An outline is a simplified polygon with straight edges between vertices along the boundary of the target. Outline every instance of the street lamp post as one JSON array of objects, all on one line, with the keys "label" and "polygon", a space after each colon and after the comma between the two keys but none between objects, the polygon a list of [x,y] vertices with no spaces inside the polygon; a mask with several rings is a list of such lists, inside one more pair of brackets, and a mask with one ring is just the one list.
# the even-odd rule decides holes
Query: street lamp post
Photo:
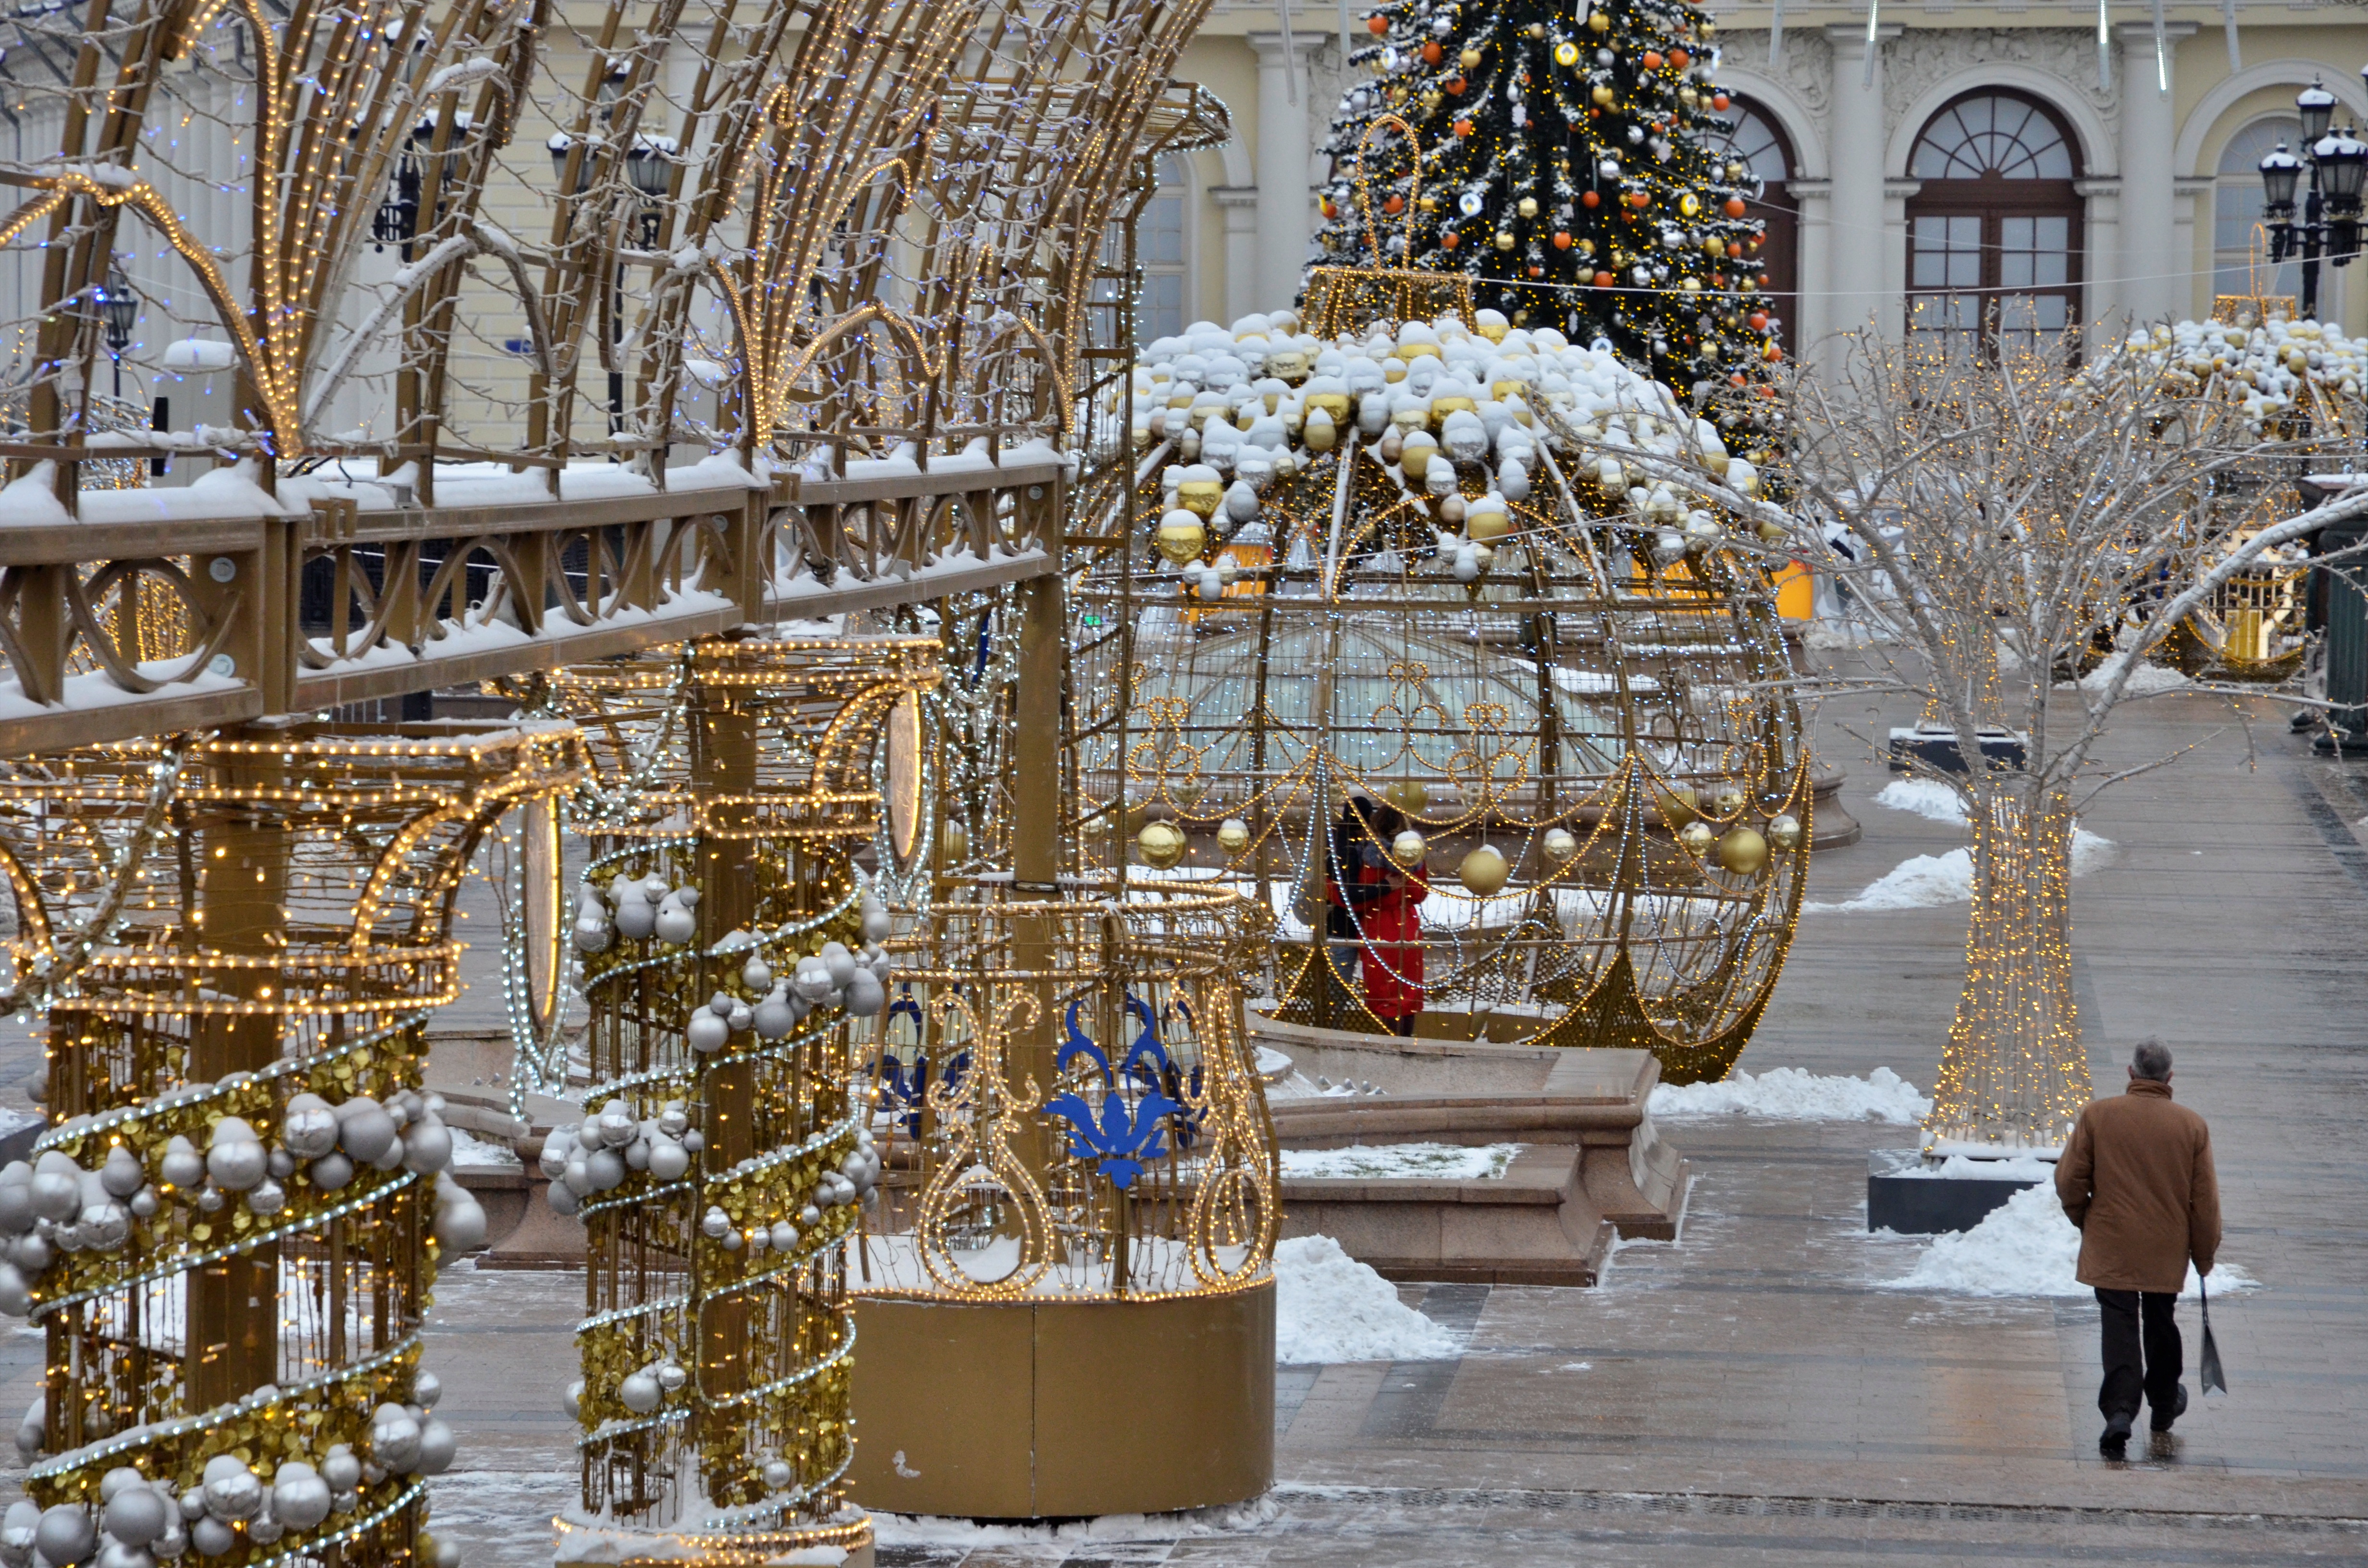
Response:
[{"label": "street lamp post", "polygon": [[[2265,193],[2264,218],[2270,238],[2272,265],[2298,256],[2302,274],[2300,313],[2305,320],[2317,315],[2319,272],[2322,257],[2339,268],[2349,265],[2360,250],[2363,181],[2368,181],[2368,146],[2348,128],[2330,129],[2337,98],[2316,81],[2294,100],[2302,124],[2303,153],[2298,158],[2283,141],[2259,165]],[[2296,195],[2305,171],[2309,177],[2299,222],[2296,219]]]},{"label": "street lamp post", "polygon": [[[670,198],[678,146],[673,138],[637,132],[624,160],[625,184],[639,204],[637,235],[643,250],[655,244],[662,223],[664,203]],[[608,381],[610,435],[621,433],[625,426],[624,381],[621,355],[624,336],[623,268],[620,263],[612,267],[609,281]],[[592,184],[589,154],[576,154],[575,137],[560,131],[547,141],[556,185],[565,195],[579,198],[589,193]],[[600,101],[605,106],[614,101],[613,86],[604,85]],[[573,157],[578,170],[572,187],[569,183],[568,167]]]}]

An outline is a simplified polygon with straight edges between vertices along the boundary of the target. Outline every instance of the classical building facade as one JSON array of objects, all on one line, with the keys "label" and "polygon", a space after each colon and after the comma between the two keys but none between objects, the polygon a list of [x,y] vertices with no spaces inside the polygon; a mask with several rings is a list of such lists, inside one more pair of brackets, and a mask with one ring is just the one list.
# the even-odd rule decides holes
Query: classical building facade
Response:
[{"label": "classical building facade", "polygon": [[[2297,266],[2251,267],[2262,199],[2258,163],[2279,141],[2298,142],[2295,94],[2317,79],[2337,97],[2336,123],[2368,123],[2368,14],[2347,6],[2234,0],[2229,8],[2168,6],[2158,33],[2148,6],[1961,6],[1946,0],[1847,10],[1793,6],[1771,59],[1776,7],[1766,2],[1713,6],[1722,28],[1720,79],[1740,96],[1736,146],[1760,177],[1786,338],[1797,346],[1873,320],[1885,330],[1968,330],[1994,301],[2006,331],[2209,313],[2218,294],[2297,294]],[[1307,244],[1325,129],[1345,83],[1338,27],[1363,8],[1292,7],[1287,41],[1273,6],[1222,7],[1178,69],[1227,98],[1239,134],[1232,146],[1169,161],[1147,227],[1146,324],[1155,331],[1198,316],[1228,320],[1292,297]],[[2319,315],[2368,330],[2368,268],[2323,268]]]}]

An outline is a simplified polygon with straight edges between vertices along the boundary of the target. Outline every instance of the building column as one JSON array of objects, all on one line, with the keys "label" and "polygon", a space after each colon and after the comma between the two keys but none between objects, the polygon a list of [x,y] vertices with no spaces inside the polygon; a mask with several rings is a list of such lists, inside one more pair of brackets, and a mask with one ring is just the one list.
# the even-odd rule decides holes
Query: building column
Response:
[{"label": "building column", "polygon": [[1261,295],[1262,280],[1258,276],[1258,206],[1260,187],[1212,187],[1209,192],[1224,217],[1224,315],[1227,324],[1258,310],[1272,307],[1281,297]]},{"label": "building column", "polygon": [[1289,304],[1297,295],[1313,230],[1314,182],[1310,179],[1312,88],[1304,68],[1326,37],[1320,30],[1293,33],[1287,51],[1281,33],[1249,33],[1247,40],[1258,60],[1258,115],[1256,151],[1256,310],[1274,310]]},{"label": "building column", "polygon": [[2100,302],[2106,310],[2123,312],[2135,321],[2149,324],[2183,315],[2181,278],[2169,275],[2187,272],[2189,266],[2175,249],[2177,207],[2173,157],[2176,46],[2197,30],[2196,23],[2165,23],[2166,50],[2158,64],[2151,23],[2123,23],[2115,28],[2123,82],[2120,126],[2119,280]]},{"label": "building column", "polygon": [[2122,338],[2132,314],[2122,279],[2130,272],[2124,233],[2122,227],[2123,181],[2108,177],[2076,180],[2074,190],[2083,200],[2083,222],[2078,239],[2080,249],[2083,285],[2078,316],[2085,327],[2087,347],[2092,352]]},{"label": "building column", "polygon": [[1881,42],[1899,36],[1896,24],[1879,27],[1872,73],[1867,70],[1867,29],[1860,23],[1836,23],[1826,29],[1833,47],[1828,144],[1831,177],[1828,208],[1831,303],[1827,324],[1833,332],[1853,332],[1873,322],[1885,331],[1897,332],[1902,304],[1889,279],[1900,269],[1893,256],[1902,249],[1901,239],[1889,224],[1884,163],[1886,138]]},{"label": "building column", "polygon": [[2202,320],[2210,316],[2217,291],[2213,254],[2208,247],[2198,256],[2198,223],[2210,224],[2212,209],[2206,204],[2216,187],[2216,179],[2209,176],[2179,178],[2174,185],[2174,231],[2173,251],[2180,269],[2189,270],[2190,276],[2177,286],[2177,310],[2181,318]]}]

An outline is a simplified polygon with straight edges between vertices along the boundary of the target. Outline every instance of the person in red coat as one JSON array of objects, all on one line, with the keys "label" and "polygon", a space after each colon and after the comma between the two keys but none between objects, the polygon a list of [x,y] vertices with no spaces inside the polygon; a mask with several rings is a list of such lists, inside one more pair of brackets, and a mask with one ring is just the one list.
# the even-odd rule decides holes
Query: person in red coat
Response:
[{"label": "person in red coat", "polygon": [[1418,907],[1429,891],[1423,866],[1399,867],[1387,851],[1406,822],[1395,809],[1358,801],[1363,840],[1353,858],[1354,887],[1344,903],[1352,909],[1362,943],[1360,963],[1367,1007],[1395,1034],[1410,1037],[1425,1002],[1423,935]]}]

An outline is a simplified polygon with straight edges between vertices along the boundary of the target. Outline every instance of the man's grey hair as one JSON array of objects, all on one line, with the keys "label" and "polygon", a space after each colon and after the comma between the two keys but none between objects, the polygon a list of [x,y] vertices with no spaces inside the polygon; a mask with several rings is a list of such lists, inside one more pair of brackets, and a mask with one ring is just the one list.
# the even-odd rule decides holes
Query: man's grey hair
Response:
[{"label": "man's grey hair", "polygon": [[2169,1078],[2172,1066],[2172,1052],[2158,1038],[2149,1038],[2137,1043],[2134,1051],[2131,1063],[2133,1072],[2141,1078],[2160,1082]]}]

